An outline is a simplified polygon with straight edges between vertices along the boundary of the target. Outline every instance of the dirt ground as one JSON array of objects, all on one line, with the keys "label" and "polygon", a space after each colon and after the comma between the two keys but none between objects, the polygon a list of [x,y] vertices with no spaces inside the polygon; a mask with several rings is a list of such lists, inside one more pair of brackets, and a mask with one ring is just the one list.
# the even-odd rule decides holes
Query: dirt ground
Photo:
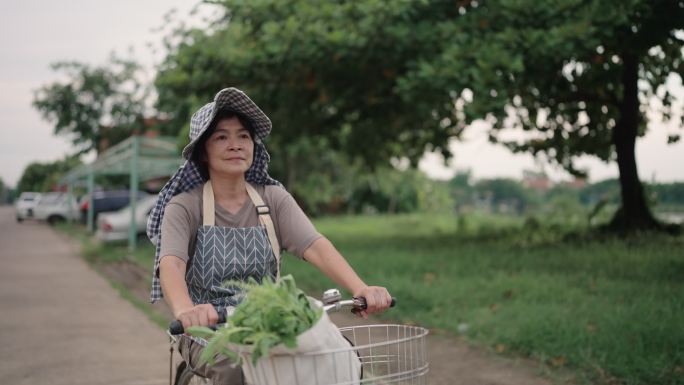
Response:
[{"label": "dirt ground", "polygon": [[[428,358],[429,364],[428,383],[433,385],[549,385],[553,382],[541,376],[539,366],[530,360],[506,358],[487,351],[470,346],[462,339],[442,333],[431,333],[428,337]],[[111,279],[122,283],[141,300],[148,301],[149,295],[146,273],[143,269],[131,262],[102,265],[98,267],[101,273]],[[350,314],[337,313],[332,315],[333,320],[339,327],[358,325],[371,322],[379,323],[381,321],[373,320],[365,321]],[[170,318],[171,314],[166,304],[156,304],[153,308]]]}]

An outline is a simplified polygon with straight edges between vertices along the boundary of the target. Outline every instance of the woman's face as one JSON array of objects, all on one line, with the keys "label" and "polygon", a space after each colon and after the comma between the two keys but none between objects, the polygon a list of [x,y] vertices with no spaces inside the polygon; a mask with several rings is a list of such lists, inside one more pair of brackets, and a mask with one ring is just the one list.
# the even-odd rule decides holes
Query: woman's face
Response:
[{"label": "woman's face", "polygon": [[225,176],[236,176],[243,175],[251,167],[253,160],[254,143],[247,129],[243,127],[238,118],[234,118],[223,119],[218,122],[215,130],[207,140],[205,146],[207,156],[208,168],[210,175],[216,173]]}]

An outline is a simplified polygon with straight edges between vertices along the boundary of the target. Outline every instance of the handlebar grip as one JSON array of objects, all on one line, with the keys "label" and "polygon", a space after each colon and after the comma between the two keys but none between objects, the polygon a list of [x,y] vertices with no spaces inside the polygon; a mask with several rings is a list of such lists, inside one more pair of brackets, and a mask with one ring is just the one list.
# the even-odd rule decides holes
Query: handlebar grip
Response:
[{"label": "handlebar grip", "polygon": [[179,335],[184,333],[184,329],[182,323],[178,320],[177,319],[172,321],[171,322],[168,329],[170,334],[173,335]]},{"label": "handlebar grip", "polygon": [[[169,325],[169,333],[172,335],[177,335],[184,334],[185,332],[182,323],[178,320],[173,320]],[[226,323],[226,316],[225,312],[221,312],[217,315],[219,316],[217,323],[217,324],[221,324]]]},{"label": "handlebar grip", "polygon": [[[364,297],[357,297],[356,299],[360,301],[361,302],[359,306],[358,307],[363,310],[365,310],[367,307],[366,298]],[[394,297],[391,298],[390,308],[395,307],[396,303],[396,298]]]}]

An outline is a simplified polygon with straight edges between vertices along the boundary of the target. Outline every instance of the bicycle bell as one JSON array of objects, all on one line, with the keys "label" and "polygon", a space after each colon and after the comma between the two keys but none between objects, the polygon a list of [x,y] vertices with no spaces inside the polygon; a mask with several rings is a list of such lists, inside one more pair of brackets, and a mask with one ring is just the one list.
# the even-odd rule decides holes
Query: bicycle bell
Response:
[{"label": "bicycle bell", "polygon": [[337,289],[327,289],[323,294],[322,300],[324,304],[330,304],[335,303],[341,300],[341,294],[339,290]]}]

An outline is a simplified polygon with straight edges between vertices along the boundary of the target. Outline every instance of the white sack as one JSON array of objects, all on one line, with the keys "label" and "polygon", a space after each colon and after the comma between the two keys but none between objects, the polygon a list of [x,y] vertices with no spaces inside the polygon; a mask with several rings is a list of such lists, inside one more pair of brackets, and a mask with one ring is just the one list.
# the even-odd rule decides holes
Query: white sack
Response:
[{"label": "white sack", "polygon": [[[270,352],[268,357],[263,357],[258,360],[256,365],[252,364],[249,346],[241,345],[235,346],[235,351],[239,352],[243,361],[242,366],[246,380],[249,385],[325,385],[360,384],[361,363],[355,349],[351,345],[342,335],[337,328],[331,321],[326,312],[324,312],[316,324],[297,338],[297,348],[291,349],[281,345],[274,347]],[[321,307],[315,303],[312,299],[312,306]],[[300,354],[313,353],[304,357]]]}]

